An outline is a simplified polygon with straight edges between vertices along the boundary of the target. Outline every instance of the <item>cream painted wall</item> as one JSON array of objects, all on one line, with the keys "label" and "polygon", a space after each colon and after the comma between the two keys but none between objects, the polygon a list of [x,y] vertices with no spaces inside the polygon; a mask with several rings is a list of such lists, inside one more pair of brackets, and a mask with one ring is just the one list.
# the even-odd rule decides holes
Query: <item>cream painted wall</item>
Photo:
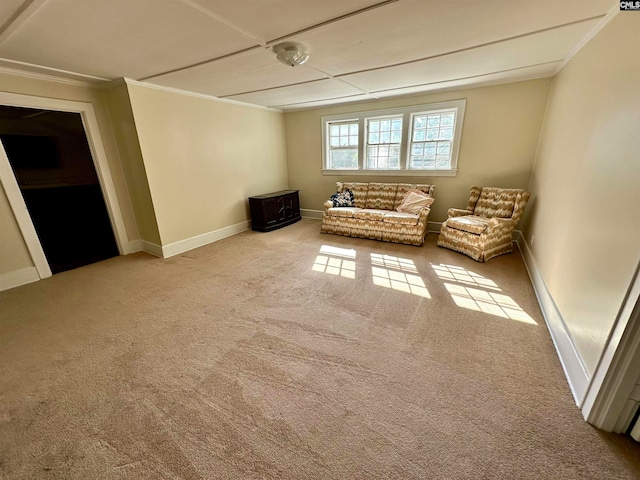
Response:
[{"label": "cream painted wall", "polygon": [[283,113],[159,90],[135,84],[128,85],[132,108],[163,246],[247,221],[250,217],[247,197],[286,188],[288,184]]},{"label": "cream painted wall", "polygon": [[583,363],[590,374],[594,372],[640,257],[640,217],[637,212],[640,196],[640,67],[636,45],[640,42],[640,15],[633,12],[621,12],[554,78],[540,145],[529,188],[532,193],[529,215],[523,226],[527,242],[535,235],[532,253],[547,286],[558,307]]},{"label": "cream painted wall", "polygon": [[[110,171],[128,237],[133,240],[138,238],[137,226],[117,148],[103,94],[100,90],[92,88],[32,78],[4,73],[0,73],[0,91],[18,94],[92,103],[94,108],[101,136],[109,164]],[[30,256],[26,257],[22,256],[10,258],[12,254],[10,250],[4,248],[5,243],[15,245],[22,244],[26,252],[26,246],[19,231],[8,227],[2,237],[3,244],[0,250],[0,275],[11,272],[7,268],[16,270],[33,266]],[[7,203],[6,197],[3,193],[0,197],[0,209],[13,215],[12,211]],[[11,221],[2,219],[1,228],[5,229],[5,224],[15,223],[15,217]]]},{"label": "cream painted wall", "polygon": [[6,196],[5,190],[0,183],[0,275],[12,272],[34,266],[34,265],[17,223],[11,207]]},{"label": "cream painted wall", "polygon": [[[439,222],[446,220],[448,207],[465,208],[469,197],[469,190],[472,185],[526,188],[528,184],[548,95],[550,79],[539,79],[515,83],[405,98],[306,110],[285,113],[289,178],[289,187],[300,190],[301,207],[307,209],[322,210],[323,204],[335,190],[335,181],[427,183],[435,185],[435,200],[429,220]],[[321,171],[321,116],[342,113],[432,103],[463,98],[467,100],[458,165],[459,170],[456,177],[340,176],[322,176]]]},{"label": "cream painted wall", "polygon": [[128,183],[131,200],[141,239],[156,245],[160,245],[160,237],[154,209],[135,124],[128,91],[126,84],[122,82],[104,91],[108,107],[116,141],[122,161],[122,165]]}]

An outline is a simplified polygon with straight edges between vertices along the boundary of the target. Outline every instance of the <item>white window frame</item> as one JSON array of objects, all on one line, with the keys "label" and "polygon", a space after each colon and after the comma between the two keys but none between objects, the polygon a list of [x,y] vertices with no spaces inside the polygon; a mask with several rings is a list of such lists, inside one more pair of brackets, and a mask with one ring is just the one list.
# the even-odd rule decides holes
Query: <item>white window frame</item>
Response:
[{"label": "white window frame", "polygon": [[[360,148],[361,142],[360,127],[359,122],[357,118],[350,118],[342,120],[334,121],[327,121],[325,124],[327,128],[326,129],[325,141],[323,143],[323,147],[326,148],[327,157],[326,158],[327,169],[331,163],[331,152],[338,150],[350,150],[353,148],[351,146],[343,147],[331,147],[330,142],[330,126],[339,126],[347,124],[349,125],[354,124],[358,124],[358,144],[356,148],[358,151],[358,157],[360,154]],[[338,168],[333,167],[331,170],[345,171],[350,169]]]},{"label": "white window frame", "polygon": [[[424,171],[425,170],[433,170],[430,168],[416,168],[411,166],[412,148],[414,144],[421,144],[425,145],[430,142],[426,137],[428,130],[428,126],[425,127],[425,141],[414,141],[413,137],[414,135],[414,121],[416,116],[427,116],[435,114],[441,115],[447,113],[454,113],[454,124],[452,137],[450,141],[451,147],[455,145],[455,127],[457,124],[457,120],[458,108],[449,108],[447,109],[432,110],[417,112],[412,112],[409,116],[411,124],[406,148],[407,148],[407,169]],[[453,157],[453,149],[452,147],[449,154],[449,164],[451,167],[451,161]],[[435,139],[431,141],[436,143],[448,140]],[[434,162],[438,161],[434,157]],[[437,167],[432,168],[437,170]]]},{"label": "white window frame", "polygon": [[[356,112],[321,117],[322,131],[322,163],[321,170],[323,175],[352,175],[375,176],[420,176],[424,177],[437,176],[456,176],[458,169],[458,156],[460,147],[466,103],[465,99],[379,110]],[[452,146],[450,168],[429,168],[411,169],[409,164],[414,114],[434,113],[453,109],[457,110]],[[367,169],[367,120],[379,117],[390,117],[392,116],[402,116],[403,124],[402,136],[400,146],[400,169]],[[358,169],[331,169],[329,162],[329,124],[344,121],[358,121]]]},{"label": "white window frame", "polygon": [[378,147],[386,145],[390,146],[395,144],[390,142],[388,143],[369,143],[370,137],[370,121],[379,121],[388,120],[391,122],[398,119],[402,122],[402,133],[404,130],[404,116],[400,114],[395,114],[391,115],[370,117],[366,117],[364,120],[365,130],[365,139],[363,147],[364,151],[364,157],[363,161],[368,171],[398,171],[402,169],[401,159],[402,157],[402,136],[399,143],[397,143],[399,151],[399,164],[398,168],[372,168],[368,167],[369,161],[369,147],[372,146]]}]

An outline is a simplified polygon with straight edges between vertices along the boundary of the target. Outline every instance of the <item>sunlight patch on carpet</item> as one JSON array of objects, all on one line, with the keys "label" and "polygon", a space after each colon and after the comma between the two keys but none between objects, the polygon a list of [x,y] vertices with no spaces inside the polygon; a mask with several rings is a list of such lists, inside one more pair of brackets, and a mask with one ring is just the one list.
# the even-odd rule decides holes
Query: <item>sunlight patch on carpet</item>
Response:
[{"label": "sunlight patch on carpet", "polygon": [[354,259],[356,258],[356,249],[348,249],[342,248],[326,245],[322,245],[320,249],[320,254],[349,258]]},{"label": "sunlight patch on carpet", "polygon": [[435,265],[431,264],[432,268],[441,280],[457,306],[464,308],[534,325],[538,325],[536,321],[529,315],[508,295],[497,293],[503,291],[494,281],[479,274],[459,266],[444,264]]},{"label": "sunlight patch on carpet", "polygon": [[355,279],[355,262],[348,260],[320,255],[318,255],[315,260],[312,270],[315,271],[340,276],[347,278]]},{"label": "sunlight patch on carpet", "polygon": [[448,283],[443,283],[456,305],[460,307],[493,315],[530,324],[538,325],[510,296],[486,291],[461,285],[456,285]]},{"label": "sunlight patch on carpet", "polygon": [[432,263],[432,267],[440,279],[444,280],[455,281],[463,284],[501,291],[495,282],[465,268],[446,264],[434,265]]},{"label": "sunlight patch on carpet", "polygon": [[356,263],[355,264],[356,252],[354,249],[347,249],[326,245],[322,245],[320,249],[320,254],[316,258],[312,270],[315,271],[343,277],[346,278],[355,279]]},{"label": "sunlight patch on carpet", "polygon": [[417,269],[413,260],[389,255],[377,254],[371,253],[371,261],[372,265],[389,268],[391,268],[407,272],[413,272],[417,273]]},{"label": "sunlight patch on carpet", "polygon": [[408,293],[425,298],[431,298],[423,279],[418,275],[418,271],[413,260],[387,255],[375,254],[371,254],[372,272],[372,277],[374,285]]}]

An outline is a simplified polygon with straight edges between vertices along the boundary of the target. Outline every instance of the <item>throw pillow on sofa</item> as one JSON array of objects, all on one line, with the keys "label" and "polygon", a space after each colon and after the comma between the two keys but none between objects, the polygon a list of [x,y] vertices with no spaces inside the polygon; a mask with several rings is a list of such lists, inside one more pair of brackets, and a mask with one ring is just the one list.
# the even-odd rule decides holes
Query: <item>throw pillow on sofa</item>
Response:
[{"label": "throw pillow on sofa", "polygon": [[353,192],[347,188],[346,190],[340,193],[337,193],[331,196],[331,198],[334,207],[355,207]]},{"label": "throw pillow on sofa", "polygon": [[397,212],[413,214],[418,214],[422,208],[431,206],[435,199],[427,194],[419,190],[411,189],[406,193],[397,209]]}]

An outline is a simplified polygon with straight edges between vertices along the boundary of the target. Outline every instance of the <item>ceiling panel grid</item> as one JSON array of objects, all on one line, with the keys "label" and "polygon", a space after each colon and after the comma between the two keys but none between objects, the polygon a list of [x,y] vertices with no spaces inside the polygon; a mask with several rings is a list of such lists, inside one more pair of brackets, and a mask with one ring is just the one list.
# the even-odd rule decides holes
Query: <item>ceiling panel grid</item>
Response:
[{"label": "ceiling panel grid", "polygon": [[[207,95],[286,109],[429,91],[456,86],[553,75],[560,64],[613,15],[618,3],[612,0],[539,0],[532,2],[505,0],[458,0],[454,1],[426,0],[233,0],[5,0],[0,3],[0,65],[72,78],[94,77],[108,81],[123,77]],[[292,41],[304,45],[311,56],[307,63],[292,68],[277,61],[271,47],[282,41]]]}]

